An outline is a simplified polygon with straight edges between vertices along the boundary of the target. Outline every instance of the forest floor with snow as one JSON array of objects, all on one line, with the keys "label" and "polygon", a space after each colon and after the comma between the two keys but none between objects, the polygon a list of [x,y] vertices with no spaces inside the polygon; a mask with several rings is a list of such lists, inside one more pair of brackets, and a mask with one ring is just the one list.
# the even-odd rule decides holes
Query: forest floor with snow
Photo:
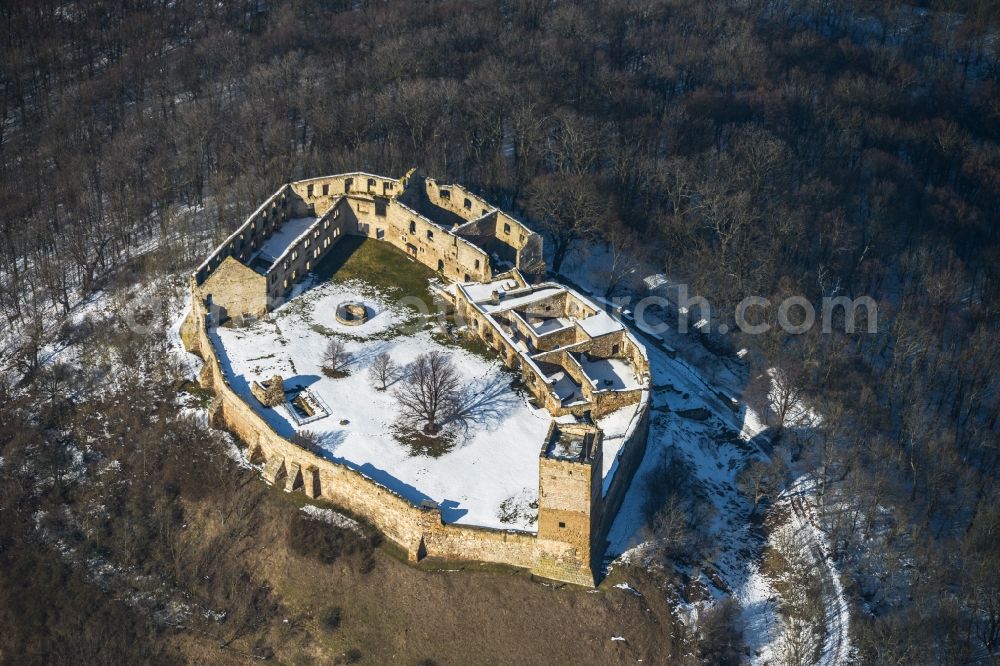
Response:
[{"label": "forest floor with snow", "polygon": [[[650,478],[660,472],[664,460],[682,461],[690,475],[692,491],[702,511],[699,528],[711,545],[701,558],[673,563],[683,591],[678,600],[679,610],[694,624],[705,609],[731,596],[742,608],[743,635],[752,664],[812,663],[830,665],[850,661],[849,611],[837,569],[829,553],[814,505],[814,490],[807,470],[797,470],[786,490],[769,506],[765,519],[753,515],[751,503],[738,491],[738,475],[750,462],[785,455],[774,446],[765,419],[740,399],[747,382],[747,368],[741,359],[706,349],[697,332],[682,334],[669,321],[661,333],[649,335],[647,326],[626,319],[649,353],[653,386],[650,430],[647,451],[610,532],[606,561],[610,572],[621,566],[647,563],[658,544],[648,526],[645,508],[650,497]],[[568,264],[566,279],[596,299],[605,302],[602,281],[609,258],[598,248]],[[640,287],[615,291],[634,301],[646,294]],[[637,266],[635,277],[653,272],[654,266]]]}]

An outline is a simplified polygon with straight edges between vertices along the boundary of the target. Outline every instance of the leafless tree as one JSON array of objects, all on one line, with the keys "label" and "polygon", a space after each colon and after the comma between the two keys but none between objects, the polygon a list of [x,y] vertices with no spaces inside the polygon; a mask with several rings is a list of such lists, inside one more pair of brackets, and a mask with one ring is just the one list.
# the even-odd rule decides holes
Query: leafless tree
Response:
[{"label": "leafless tree", "polygon": [[536,178],[529,187],[526,196],[526,208],[533,221],[547,237],[553,248],[553,270],[558,272],[566,256],[580,241],[594,237],[607,210],[607,199],[598,191],[595,179],[586,174],[552,174]]},{"label": "leafless tree", "polygon": [[370,377],[378,389],[383,391],[398,378],[400,370],[398,366],[387,352],[380,352],[374,359],[369,370]]},{"label": "leafless tree", "polygon": [[758,460],[754,460],[747,465],[737,478],[737,487],[752,504],[752,514],[756,512],[761,502],[765,500],[772,500],[781,491],[786,471],[783,461],[776,456],[771,463]]},{"label": "leafless tree", "polygon": [[291,438],[292,443],[314,453],[321,451],[320,442],[320,437],[316,432],[308,430],[297,430]]},{"label": "leafless tree", "polygon": [[346,349],[346,345],[341,340],[334,338],[329,341],[323,355],[322,362],[323,373],[329,376],[335,376],[344,374],[353,359],[353,355]]},{"label": "leafless tree", "polygon": [[628,288],[630,281],[639,282],[640,275],[639,270],[647,256],[646,248],[640,241],[635,231],[616,220],[605,223],[604,234],[607,244],[608,255],[606,264],[598,270],[598,275],[604,285],[604,297],[610,297],[621,286]]},{"label": "leafless tree", "polygon": [[457,371],[449,356],[439,351],[433,351],[420,355],[408,368],[401,387],[394,393],[402,412],[403,418],[420,427],[425,434],[434,435],[440,433],[443,425],[454,411],[459,400],[461,384]]},{"label": "leafless tree", "polygon": [[769,423],[778,434],[786,428],[792,428],[809,423],[810,415],[803,405],[803,400],[807,392],[809,378],[804,369],[787,360],[781,366],[766,369],[753,377],[746,388],[745,395],[749,404],[766,417]]}]

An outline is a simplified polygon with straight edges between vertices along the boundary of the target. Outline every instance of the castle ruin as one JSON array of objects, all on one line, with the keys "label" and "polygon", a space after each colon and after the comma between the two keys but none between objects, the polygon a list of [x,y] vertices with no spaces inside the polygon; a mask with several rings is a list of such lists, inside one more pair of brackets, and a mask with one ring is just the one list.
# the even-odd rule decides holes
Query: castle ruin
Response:
[{"label": "castle ruin", "polygon": [[[545,272],[542,238],[519,221],[457,184],[443,185],[412,170],[399,180],[359,172],[305,180],[283,185],[200,265],[191,278],[193,305],[181,331],[187,348],[206,361],[199,381],[217,394],[211,410],[213,422],[234,432],[247,446],[249,460],[262,466],[264,480],[315,498],[323,497],[367,519],[416,561],[426,557],[501,563],[524,568],[544,578],[593,586],[602,563],[607,534],[646,447],[650,375],[645,349],[623,324],[581,294],[557,282],[539,281]],[[546,438],[540,443],[537,533],[445,523],[433,502],[416,505],[358,471],[304,449],[277,434],[246,399],[232,390],[207,330],[231,316],[263,316],[288,299],[293,289],[346,234],[389,243],[438,273],[446,287],[440,290],[475,335],[497,352],[507,368],[517,373],[536,403],[553,417]],[[622,441],[609,448],[594,420],[633,404],[635,409]],[[265,404],[279,403],[280,377],[258,382],[252,393]]]}]

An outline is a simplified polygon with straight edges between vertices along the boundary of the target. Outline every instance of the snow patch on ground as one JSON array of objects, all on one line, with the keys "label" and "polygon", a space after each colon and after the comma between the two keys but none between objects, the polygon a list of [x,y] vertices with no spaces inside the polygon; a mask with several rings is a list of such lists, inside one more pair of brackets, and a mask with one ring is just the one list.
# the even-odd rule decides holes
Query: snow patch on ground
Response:
[{"label": "snow patch on ground", "polygon": [[768,664],[774,662],[774,647],[781,634],[783,626],[777,607],[777,594],[771,583],[760,572],[756,562],[750,562],[742,585],[733,590],[733,595],[742,609],[742,616],[744,624],[744,639],[754,655],[751,662],[757,664]]},{"label": "snow patch on ground", "polygon": [[301,510],[312,518],[321,521],[339,528],[352,531],[360,535],[364,536],[364,530],[359,522],[347,516],[328,508],[321,508],[314,505],[304,505]]}]

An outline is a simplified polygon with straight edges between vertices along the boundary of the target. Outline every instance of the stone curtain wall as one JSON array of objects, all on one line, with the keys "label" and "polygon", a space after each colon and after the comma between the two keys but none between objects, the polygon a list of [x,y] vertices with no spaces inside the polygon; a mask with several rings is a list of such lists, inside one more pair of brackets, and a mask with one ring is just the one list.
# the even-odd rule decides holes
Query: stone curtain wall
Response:
[{"label": "stone curtain wall", "polygon": [[494,206],[480,197],[472,193],[461,185],[453,184],[442,184],[431,178],[424,178],[425,194],[429,202],[433,205],[451,212],[466,221],[476,220],[490,214],[496,210]]},{"label": "stone curtain wall", "polygon": [[627,431],[626,438],[616,460],[617,466],[614,470],[610,485],[604,495],[600,515],[600,520],[594,535],[595,546],[602,550],[611,527],[624,499],[627,490],[645,454],[647,444],[649,424],[649,392],[643,390],[639,407]]},{"label": "stone curtain wall", "polygon": [[648,427],[648,394],[645,398],[617,462],[618,466],[607,493],[600,498],[601,479],[600,452],[595,456],[595,466],[540,458],[539,536],[524,532],[442,523],[440,510],[419,508],[386,487],[342,464],[319,457],[280,437],[246,401],[231,388],[219,365],[213,345],[207,334],[205,304],[196,298],[180,332],[187,348],[205,360],[200,382],[216,394],[212,409],[213,424],[227,428],[247,445],[251,459],[265,465],[265,477],[292,490],[300,474],[302,489],[311,497],[321,497],[368,520],[390,540],[405,550],[412,561],[428,556],[446,559],[491,562],[528,569],[542,577],[584,585],[594,585],[591,556],[600,557],[606,536],[644,452]]}]

